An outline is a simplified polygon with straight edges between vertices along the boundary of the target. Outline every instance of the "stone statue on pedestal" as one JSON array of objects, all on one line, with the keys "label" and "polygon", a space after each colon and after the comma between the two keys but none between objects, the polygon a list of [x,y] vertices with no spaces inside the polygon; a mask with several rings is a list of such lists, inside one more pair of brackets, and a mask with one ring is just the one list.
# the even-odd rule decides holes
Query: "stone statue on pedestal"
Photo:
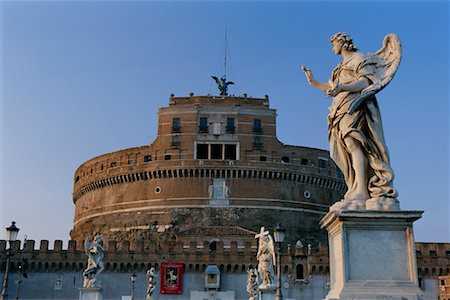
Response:
[{"label": "stone statue on pedestal", "polygon": [[155,271],[154,267],[152,267],[148,270],[147,271],[147,283],[146,300],[151,300],[153,299],[152,296],[154,289],[155,291],[156,285],[156,277],[158,276],[155,272]]},{"label": "stone statue on pedestal", "polygon": [[273,289],[276,287],[274,267],[276,262],[275,257],[274,245],[273,238],[270,236],[269,231],[265,231],[265,227],[261,227],[260,233],[254,236],[259,239],[259,243],[257,255],[258,265],[258,272],[261,277],[261,283],[259,287],[260,290]]},{"label": "stone statue on pedestal", "polygon": [[333,71],[328,82],[320,82],[315,79],[311,71],[303,65],[302,69],[310,85],[314,86],[326,93],[326,97],[333,97],[328,118],[328,135],[331,156],[343,173],[348,190],[343,199],[332,206],[330,211],[353,210],[370,210],[395,211],[400,209],[399,204],[396,198],[398,194],[393,185],[394,174],[390,166],[389,155],[385,141],[379,108],[375,95],[385,87],[392,79],[399,65],[401,58],[401,42],[395,34],[389,34],[384,38],[382,48],[374,54],[360,54],[349,34],[339,32],[331,37],[334,54],[342,56],[342,60]]},{"label": "stone statue on pedestal", "polygon": [[257,286],[258,284],[258,277],[257,270],[252,268],[251,267],[248,271],[247,269],[247,274],[248,274],[246,283],[247,285],[247,291],[249,294],[249,300],[258,300]]},{"label": "stone statue on pedestal", "polygon": [[103,249],[103,243],[102,239],[100,235],[96,235],[92,243],[89,242],[89,237],[85,238],[84,246],[85,252],[88,257],[88,263],[86,268],[83,272],[84,281],[83,284],[83,288],[93,288],[97,287],[96,280],[98,276],[104,269],[104,265],[103,260],[104,256]]}]

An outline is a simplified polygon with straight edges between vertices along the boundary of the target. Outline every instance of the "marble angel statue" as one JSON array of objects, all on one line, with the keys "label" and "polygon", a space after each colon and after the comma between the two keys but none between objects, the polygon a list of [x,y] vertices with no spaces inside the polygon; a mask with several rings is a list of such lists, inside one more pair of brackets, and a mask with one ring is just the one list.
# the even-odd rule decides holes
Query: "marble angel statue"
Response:
[{"label": "marble angel statue", "polygon": [[146,300],[151,300],[153,299],[152,296],[153,293],[156,288],[156,277],[159,275],[155,273],[155,269],[156,268],[152,267],[147,271],[146,276],[147,274],[147,283]]},{"label": "marble angel statue", "polygon": [[249,299],[247,300],[257,300],[258,298],[257,288],[258,282],[258,277],[257,270],[252,268],[250,268],[247,272],[246,288],[248,293],[249,293]]},{"label": "marble angel statue", "polygon": [[369,53],[365,54],[359,52],[352,39],[348,34],[339,32],[331,37],[332,51],[337,55],[342,55],[342,60],[332,72],[328,82],[317,81],[310,70],[304,66],[301,66],[309,84],[320,89],[329,97],[333,97],[328,118],[328,137],[330,145],[330,155],[343,173],[346,184],[348,188],[343,200],[334,204],[329,210],[399,210],[398,194],[393,185],[394,174],[390,164],[389,155],[384,136],[381,117],[377,101],[375,95],[383,89],[392,79],[400,63],[401,57],[401,44],[399,38],[394,34],[389,34],[384,38],[382,48],[373,54]]},{"label": "marble angel statue", "polygon": [[275,257],[274,242],[272,237],[270,236],[269,231],[265,231],[265,227],[261,227],[261,230],[259,234],[255,235],[255,238],[259,238],[258,250],[257,254],[258,266],[258,272],[261,277],[261,283],[259,287],[260,290],[266,289],[270,289],[275,287],[275,278],[274,267],[276,262]]},{"label": "marble angel statue", "polygon": [[83,286],[85,288],[89,288],[96,287],[96,281],[98,276],[104,269],[104,265],[103,260],[104,256],[103,249],[103,243],[102,239],[100,235],[96,235],[92,243],[89,242],[89,237],[85,238],[84,246],[85,252],[88,257],[88,263],[86,268],[83,272],[84,281]]}]

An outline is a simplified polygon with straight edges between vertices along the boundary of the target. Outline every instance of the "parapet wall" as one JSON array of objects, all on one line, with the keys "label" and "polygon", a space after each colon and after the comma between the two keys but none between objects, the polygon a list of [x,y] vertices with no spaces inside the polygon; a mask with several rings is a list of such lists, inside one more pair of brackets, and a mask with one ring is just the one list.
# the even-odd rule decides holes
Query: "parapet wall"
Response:
[{"label": "parapet wall", "polygon": [[[159,267],[162,262],[182,262],[186,272],[203,272],[208,264],[217,264],[222,272],[243,273],[249,268],[256,267],[258,263],[256,259],[257,245],[256,240],[252,242],[247,242],[242,246],[238,246],[238,241],[233,241],[228,247],[219,241],[212,247],[211,243],[205,241],[201,243],[191,241],[188,245],[181,242],[174,244],[149,242],[137,243],[109,241],[105,245],[105,263],[106,271],[115,272],[145,271],[151,267]],[[68,241],[67,248],[63,248],[62,240],[56,240],[53,245],[53,249],[49,249],[49,241],[42,240],[37,248],[34,240],[28,240],[23,247],[19,240],[12,243],[11,250],[14,255],[11,258],[11,271],[15,272],[18,266],[26,263],[27,272],[76,272],[81,271],[85,268],[87,259],[82,246],[73,240]],[[283,274],[306,278],[313,275],[324,275],[329,273],[329,258],[327,245],[320,244],[316,247],[311,246],[299,247],[285,246],[283,250],[282,269]],[[450,274],[450,243],[416,243],[416,249],[419,277],[435,277]],[[0,239],[1,266],[4,271],[5,263],[6,241]],[[298,275],[299,270],[304,273]]]}]

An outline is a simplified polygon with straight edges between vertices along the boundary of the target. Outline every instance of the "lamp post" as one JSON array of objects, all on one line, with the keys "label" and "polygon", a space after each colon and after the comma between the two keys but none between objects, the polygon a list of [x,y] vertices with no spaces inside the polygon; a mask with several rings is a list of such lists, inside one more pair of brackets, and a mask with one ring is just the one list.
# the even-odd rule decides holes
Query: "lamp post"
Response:
[{"label": "lamp post", "polygon": [[130,279],[132,283],[132,287],[131,300],[134,300],[134,294],[135,286],[136,278],[137,276],[135,272],[133,272],[130,277]]},{"label": "lamp post", "polygon": [[283,299],[282,298],[281,283],[281,265],[282,245],[283,241],[284,243],[285,236],[285,232],[286,230],[282,227],[280,223],[279,222],[277,226],[274,230],[274,239],[278,246],[278,250],[277,271],[278,282],[277,286],[276,299],[279,300]]},{"label": "lamp post", "polygon": [[6,239],[9,243],[9,247],[6,252],[6,266],[2,288],[1,294],[0,297],[1,300],[6,299],[7,294],[8,280],[9,271],[10,263],[10,259],[12,247],[12,243],[16,240],[18,234],[19,228],[16,227],[14,222],[13,220],[11,226],[6,228]]}]

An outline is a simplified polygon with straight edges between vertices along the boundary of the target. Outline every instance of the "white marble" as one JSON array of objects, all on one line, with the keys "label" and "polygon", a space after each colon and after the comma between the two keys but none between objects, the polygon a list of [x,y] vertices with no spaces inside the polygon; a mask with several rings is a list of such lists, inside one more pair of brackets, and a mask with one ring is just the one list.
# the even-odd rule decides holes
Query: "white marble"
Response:
[{"label": "white marble", "polygon": [[384,38],[382,48],[375,53],[359,53],[351,37],[346,33],[339,32],[331,37],[332,49],[335,54],[342,56],[342,60],[331,73],[330,79],[326,82],[321,82],[315,79],[311,70],[304,66],[302,68],[309,84],[325,92],[325,97],[333,97],[328,118],[328,136],[330,147],[330,155],[342,172],[348,189],[343,200],[336,203],[331,207],[329,211],[350,210],[382,210],[386,211],[399,210],[399,203],[396,198],[398,194],[393,185],[394,176],[384,135],[379,108],[375,95],[385,87],[392,79],[398,68],[401,58],[401,44],[399,38],[394,34],[389,34]]},{"label": "white marble", "polygon": [[79,294],[79,300],[102,300],[102,289],[98,288],[79,288],[80,293]]},{"label": "white marble", "polygon": [[422,211],[334,211],[327,214],[321,221],[321,227],[328,231],[330,251],[330,279],[331,289],[325,299],[340,299],[344,300],[357,299],[382,299],[415,300],[422,299],[423,295],[418,286],[417,268],[412,223],[421,217]]}]

